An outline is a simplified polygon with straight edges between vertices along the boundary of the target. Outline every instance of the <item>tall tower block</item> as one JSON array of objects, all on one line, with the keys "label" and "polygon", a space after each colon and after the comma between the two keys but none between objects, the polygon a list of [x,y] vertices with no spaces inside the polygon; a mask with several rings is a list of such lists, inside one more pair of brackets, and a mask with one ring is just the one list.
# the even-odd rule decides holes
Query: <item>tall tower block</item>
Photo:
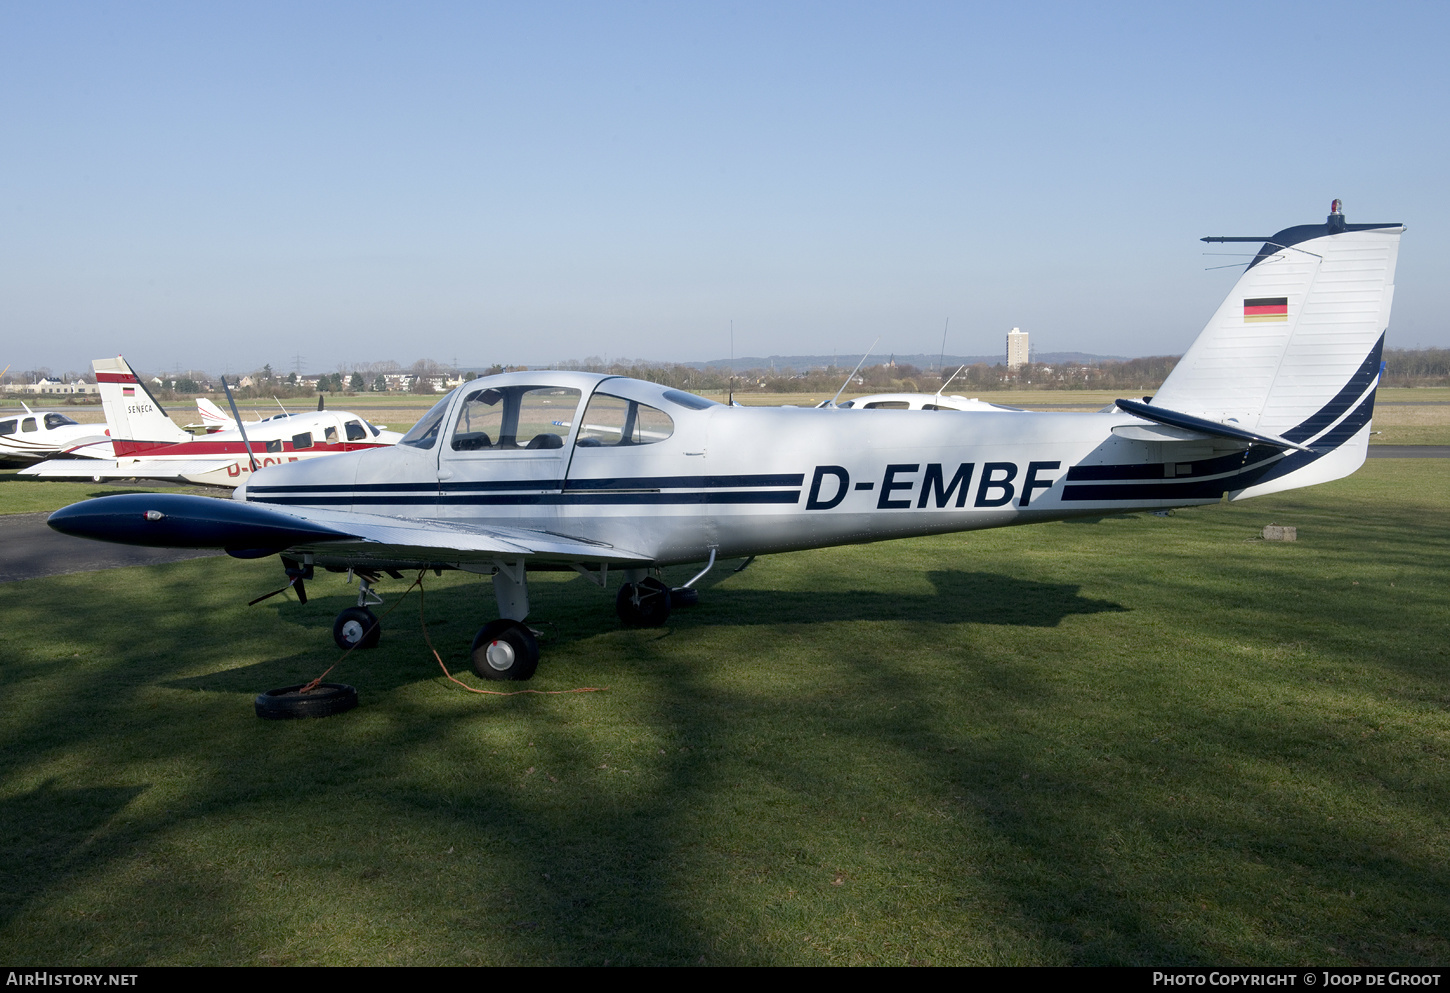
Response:
[{"label": "tall tower block", "polygon": [[1007,367],[1013,371],[1029,362],[1028,333],[1014,327],[1006,336]]}]

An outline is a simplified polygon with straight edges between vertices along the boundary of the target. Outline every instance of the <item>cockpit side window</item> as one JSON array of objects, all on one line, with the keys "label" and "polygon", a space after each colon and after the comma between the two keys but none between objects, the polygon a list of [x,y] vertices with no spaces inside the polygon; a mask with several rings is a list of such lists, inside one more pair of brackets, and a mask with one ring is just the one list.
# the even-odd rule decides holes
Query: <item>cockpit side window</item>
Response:
[{"label": "cockpit side window", "polygon": [[571,427],[582,394],[574,388],[521,386],[477,389],[466,396],[454,427],[450,446],[456,451],[503,451],[560,449]]},{"label": "cockpit side window", "polygon": [[28,417],[22,420],[21,428],[22,432],[36,432],[38,429],[36,417]]},{"label": "cockpit side window", "polygon": [[433,448],[437,440],[440,428],[452,398],[452,392],[437,403],[415,424],[398,443],[424,450]]},{"label": "cockpit side window", "polygon": [[358,441],[365,440],[367,436],[362,424],[358,421],[354,420],[350,420],[345,423],[346,435],[348,441]]},{"label": "cockpit side window", "polygon": [[640,402],[597,392],[590,400],[576,442],[577,447],[623,446],[652,444],[668,439],[673,433],[673,420],[663,411]]}]

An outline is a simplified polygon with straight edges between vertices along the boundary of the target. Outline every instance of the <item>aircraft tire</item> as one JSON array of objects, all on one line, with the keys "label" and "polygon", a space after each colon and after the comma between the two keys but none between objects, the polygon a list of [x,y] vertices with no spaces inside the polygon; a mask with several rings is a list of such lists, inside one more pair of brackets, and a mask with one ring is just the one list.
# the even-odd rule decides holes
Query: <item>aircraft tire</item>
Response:
[{"label": "aircraft tire", "polygon": [[693,588],[687,587],[671,588],[670,595],[671,610],[698,605],[699,593]]},{"label": "aircraft tire", "polygon": [[334,624],[333,637],[338,647],[345,650],[355,647],[362,649],[375,648],[379,643],[381,631],[377,618],[369,609],[362,607],[354,607],[343,610],[338,614]]},{"label": "aircraft tire", "polygon": [[322,683],[313,690],[305,694],[299,692],[306,683],[272,690],[258,695],[255,700],[255,711],[259,718],[272,720],[325,717],[345,712],[358,706],[358,695],[356,689],[349,685],[332,683]]},{"label": "aircraft tire", "polygon": [[473,670],[480,678],[493,681],[521,681],[530,679],[536,671],[539,659],[539,650],[536,638],[528,628],[518,621],[507,619],[498,619],[484,626],[475,636],[470,655],[470,663]]},{"label": "aircraft tire", "polygon": [[671,590],[657,579],[650,577],[637,584],[623,584],[616,598],[616,612],[622,622],[629,627],[657,627],[665,624],[671,611]]}]

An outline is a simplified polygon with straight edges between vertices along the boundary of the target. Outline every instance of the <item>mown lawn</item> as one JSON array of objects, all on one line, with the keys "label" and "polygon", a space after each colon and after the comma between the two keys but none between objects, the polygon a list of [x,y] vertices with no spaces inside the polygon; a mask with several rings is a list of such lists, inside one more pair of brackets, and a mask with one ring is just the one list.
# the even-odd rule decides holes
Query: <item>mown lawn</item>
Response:
[{"label": "mown lawn", "polygon": [[[246,600],[281,584],[276,561],[206,560],[0,585],[0,942],[12,964],[1140,963],[1443,964],[1450,956],[1450,852],[1446,827],[1450,622],[1444,582],[1450,543],[1450,461],[1373,460],[1348,480],[1242,504],[766,557],[738,575],[717,567],[698,605],[657,630],[619,630],[607,594],[574,575],[540,574],[531,583],[545,657],[531,689],[605,688],[578,695],[475,697],[444,681],[422,638],[416,592],[388,618],[381,648],[351,656],[333,676],[359,687],[359,709],[324,721],[262,722],[251,711],[255,693],[314,675],[336,659],[329,627],[356,588],[320,576],[307,606],[279,597],[247,609]],[[426,578],[427,630],[455,671],[493,599],[475,578]],[[1298,526],[1294,544],[1257,540],[1269,522]]]}]

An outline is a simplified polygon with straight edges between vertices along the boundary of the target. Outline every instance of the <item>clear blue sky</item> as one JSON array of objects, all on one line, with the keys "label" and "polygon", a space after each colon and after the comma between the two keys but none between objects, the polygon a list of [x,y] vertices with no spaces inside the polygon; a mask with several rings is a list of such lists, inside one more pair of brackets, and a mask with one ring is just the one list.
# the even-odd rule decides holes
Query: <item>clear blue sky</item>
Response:
[{"label": "clear blue sky", "polygon": [[1206,4],[852,3],[7,3],[0,7],[0,365],[86,369],[91,358],[123,352],[140,369],[289,367],[298,352],[310,372],[379,359],[538,364],[593,355],[683,361],[725,356],[733,319],[737,354],[858,353],[881,335],[880,353],[936,352],[950,316],[949,352],[995,353],[1012,325],[1030,331],[1035,349],[1130,355],[1181,353],[1234,280],[1200,235],[1265,233],[1325,217],[1331,197],[1343,197],[1349,220],[1407,222],[1389,344],[1450,346],[1450,150],[1447,146],[1450,4],[1254,3]]}]

